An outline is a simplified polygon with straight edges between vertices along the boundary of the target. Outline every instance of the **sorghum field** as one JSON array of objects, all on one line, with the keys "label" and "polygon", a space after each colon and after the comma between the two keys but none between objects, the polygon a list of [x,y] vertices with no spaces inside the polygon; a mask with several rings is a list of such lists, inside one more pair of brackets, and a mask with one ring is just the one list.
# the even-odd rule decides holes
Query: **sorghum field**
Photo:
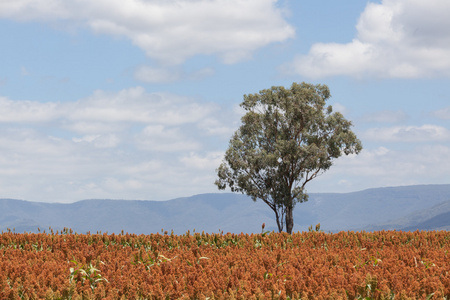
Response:
[{"label": "sorghum field", "polygon": [[374,233],[362,232],[342,232],[335,234],[312,231],[289,235],[284,233],[238,234],[223,233],[211,234],[186,232],[183,236],[165,233],[148,235],[118,234],[77,234],[65,228],[62,232],[20,234],[9,231],[0,234],[0,299],[397,299],[450,299],[450,233],[446,231],[414,232],[383,231]]}]

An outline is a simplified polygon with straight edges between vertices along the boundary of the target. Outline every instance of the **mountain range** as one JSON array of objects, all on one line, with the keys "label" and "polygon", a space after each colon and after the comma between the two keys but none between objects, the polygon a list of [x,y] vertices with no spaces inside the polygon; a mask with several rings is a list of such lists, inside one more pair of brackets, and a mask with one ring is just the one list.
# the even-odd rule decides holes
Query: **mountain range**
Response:
[{"label": "mountain range", "polygon": [[[228,193],[214,193],[163,201],[121,200],[84,200],[69,204],[36,202],[10,199],[0,199],[0,230],[5,231],[9,229],[18,233],[57,230],[61,230],[65,227],[80,233],[92,232],[113,233],[125,232],[139,234],[146,234],[167,231],[182,234],[189,230],[199,232],[211,232],[256,233],[261,232],[262,223],[266,224],[265,230],[277,230],[273,211],[261,201],[254,202],[247,195]],[[313,193],[309,195],[309,202],[296,204],[294,211],[294,231],[307,231],[309,226],[321,223],[321,229],[327,232],[335,232],[343,230],[363,230],[367,231],[384,230],[450,230],[450,184],[443,185],[423,185],[377,188],[349,193]]]}]

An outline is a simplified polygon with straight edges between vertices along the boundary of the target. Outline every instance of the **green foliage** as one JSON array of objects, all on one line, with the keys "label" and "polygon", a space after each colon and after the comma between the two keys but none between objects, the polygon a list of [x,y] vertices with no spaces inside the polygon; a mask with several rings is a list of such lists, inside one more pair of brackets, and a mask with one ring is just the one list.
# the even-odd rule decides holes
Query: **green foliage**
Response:
[{"label": "green foliage", "polygon": [[232,192],[240,192],[248,195],[255,201],[261,198],[275,213],[279,231],[281,232],[286,224],[287,232],[292,233],[293,221],[292,212],[296,203],[307,201],[308,196],[305,190],[305,184],[331,167],[334,160],[343,154],[347,155],[360,152],[362,148],[361,143],[350,129],[352,125],[340,112],[334,112],[331,106],[325,107],[326,100],[330,98],[330,91],[326,85],[315,85],[304,83],[293,83],[290,89],[279,87],[263,90],[256,94],[245,95],[241,107],[247,112],[242,118],[242,124],[231,139],[222,164],[217,168],[218,178],[215,183],[219,189],[230,188]]},{"label": "green foliage", "polygon": [[79,263],[74,260],[70,261],[76,264],[76,268],[70,267],[70,282],[76,282],[80,281],[84,284],[85,280],[89,281],[90,286],[93,291],[98,283],[102,281],[108,282],[107,278],[103,278],[101,274],[99,269],[95,268],[92,263],[86,264]]},{"label": "green foliage", "polygon": [[381,296],[377,297],[374,296],[375,292],[381,292],[378,288],[378,281],[376,276],[372,276],[369,274],[367,274],[364,286],[358,288],[358,294],[356,298],[354,299],[359,300],[368,300],[383,299],[387,299],[391,300],[395,299],[395,295],[391,292],[385,295],[382,294]]},{"label": "green foliage", "polygon": [[134,260],[130,263],[134,265],[143,264],[148,271],[150,271],[152,266],[157,265],[159,266],[162,263],[170,262],[174,259],[178,257],[176,256],[172,258],[168,258],[161,254],[156,253],[158,254],[152,253],[157,257],[153,258],[144,252],[140,250],[139,250],[137,254],[134,255]]}]

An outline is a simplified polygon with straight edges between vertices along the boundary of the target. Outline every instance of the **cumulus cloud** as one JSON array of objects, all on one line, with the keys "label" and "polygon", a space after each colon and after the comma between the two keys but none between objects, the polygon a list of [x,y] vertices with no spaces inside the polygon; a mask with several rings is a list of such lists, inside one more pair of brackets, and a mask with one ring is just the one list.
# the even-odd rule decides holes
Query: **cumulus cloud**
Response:
[{"label": "cumulus cloud", "polygon": [[[444,169],[449,165],[440,160],[449,153],[450,149],[448,147],[440,145],[434,146],[425,146],[417,147],[407,151],[402,151],[394,150],[383,147],[362,151],[359,157],[353,157],[343,158],[340,162],[341,166],[347,165],[346,171],[350,174],[377,178],[378,181],[384,181],[383,186],[387,185],[404,184],[410,180],[417,180],[417,184],[421,182],[419,178],[428,178],[432,175],[434,171],[442,176],[446,175]],[[437,177],[436,174],[430,177]]]},{"label": "cumulus cloud", "polygon": [[0,122],[37,122],[48,121],[57,118],[60,113],[57,108],[58,104],[56,103],[42,103],[34,101],[14,101],[9,99],[5,97],[0,97]]},{"label": "cumulus cloud", "polygon": [[366,139],[374,141],[399,142],[421,142],[444,141],[450,141],[450,130],[441,126],[425,124],[421,126],[398,126],[382,128],[372,128],[367,130],[363,135]]},{"label": "cumulus cloud", "polygon": [[52,102],[24,101],[16,101],[0,96],[0,122],[19,123],[24,122],[63,122],[69,128],[92,131],[91,127],[97,125],[101,128],[106,128],[117,125],[111,123],[122,122],[153,123],[173,125],[198,122],[217,108],[213,104],[197,103],[176,95],[164,93],[149,94],[141,86],[122,90],[116,93],[97,91],[91,96],[74,102]]},{"label": "cumulus cloud", "polygon": [[308,187],[308,191],[313,192],[350,192],[364,189],[377,187],[422,184],[447,184],[449,179],[448,172],[450,165],[448,158],[450,154],[450,147],[443,145],[423,145],[416,147],[412,147],[406,150],[397,150],[384,147],[378,147],[370,149],[365,149],[358,155],[345,156],[338,159],[330,170],[310,183]]},{"label": "cumulus cloud", "polygon": [[197,169],[209,169],[209,170],[217,168],[221,163],[225,153],[221,151],[215,151],[207,153],[206,155],[201,155],[197,153],[192,152],[185,156],[181,157],[180,161],[190,168]]},{"label": "cumulus cloud", "polygon": [[310,78],[318,78],[337,75],[345,75],[357,77],[369,76],[391,78],[414,78],[450,75],[450,20],[446,14],[450,9],[450,2],[443,0],[422,1],[418,0],[383,0],[380,4],[374,3],[368,3],[356,26],[357,34],[351,42],[345,44],[333,43],[318,43],[313,45],[307,55],[300,55],[284,68],[288,71],[297,73]]},{"label": "cumulus cloud", "polygon": [[80,138],[75,137],[71,140],[77,143],[92,143],[95,147],[100,148],[113,148],[117,146],[119,144],[120,140],[116,135],[112,134],[100,135],[102,134],[99,134],[95,135],[86,135]]},{"label": "cumulus cloud", "polygon": [[182,133],[181,129],[177,128],[167,128],[161,125],[150,125],[145,128],[142,132],[137,135],[135,140],[136,144],[139,148],[144,149],[156,151],[173,152],[180,152],[199,149],[201,145],[188,136]]},{"label": "cumulus cloud", "polygon": [[0,188],[3,197],[21,198],[36,201],[66,202],[89,198],[113,198],[161,200],[176,196],[215,191],[214,180],[218,149],[224,148],[229,138],[229,121],[240,118],[230,109],[228,113],[215,104],[198,102],[193,99],[165,93],[148,93],[140,87],[113,92],[97,91],[90,96],[73,102],[14,101],[4,97],[0,99]]},{"label": "cumulus cloud", "polygon": [[18,0],[0,2],[0,17],[23,21],[62,22],[68,22],[75,25],[86,26],[96,33],[127,37],[135,45],[144,50],[148,56],[167,64],[178,64],[195,55],[201,54],[208,55],[217,55],[226,63],[232,63],[249,57],[254,50],[272,43],[283,41],[294,36],[294,29],[284,20],[283,11],[276,7],[276,0],[211,0],[207,1],[191,0],[144,1],[130,0],[89,1],[85,0]]}]

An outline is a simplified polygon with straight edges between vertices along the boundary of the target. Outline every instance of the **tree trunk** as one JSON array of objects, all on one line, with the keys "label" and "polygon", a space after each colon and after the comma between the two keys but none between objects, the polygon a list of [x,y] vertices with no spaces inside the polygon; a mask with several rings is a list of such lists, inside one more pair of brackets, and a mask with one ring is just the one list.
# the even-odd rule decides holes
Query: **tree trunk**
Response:
[{"label": "tree trunk", "polygon": [[293,206],[289,206],[287,207],[286,208],[286,213],[285,217],[286,231],[288,234],[292,234],[293,226],[294,226],[293,215]]},{"label": "tree trunk", "polygon": [[281,219],[280,218],[278,213],[276,209],[274,209],[275,214],[276,218],[276,220],[279,232],[282,232],[283,228],[283,220]]}]

